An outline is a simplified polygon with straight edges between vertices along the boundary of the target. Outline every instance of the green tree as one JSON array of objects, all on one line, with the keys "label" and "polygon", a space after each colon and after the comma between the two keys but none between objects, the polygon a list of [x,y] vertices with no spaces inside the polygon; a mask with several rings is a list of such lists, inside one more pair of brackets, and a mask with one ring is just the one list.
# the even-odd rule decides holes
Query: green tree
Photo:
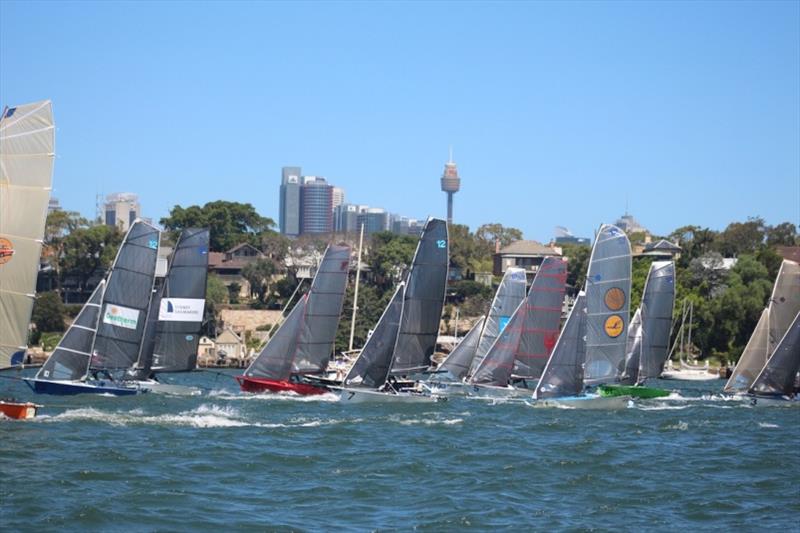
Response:
[{"label": "green tree", "polygon": [[43,247],[42,254],[43,259],[48,263],[55,273],[56,282],[60,291],[61,271],[61,261],[67,236],[79,228],[86,228],[89,222],[77,212],[67,211],[57,209],[48,213],[46,221]]},{"label": "green tree", "polygon": [[271,232],[275,224],[272,219],[259,215],[251,204],[219,200],[207,203],[202,207],[194,205],[186,208],[176,205],[170,212],[169,216],[163,218],[159,221],[167,230],[173,233],[173,239],[183,229],[191,227],[201,227],[210,229],[210,247],[212,251],[223,252],[240,243],[247,242],[257,246],[261,244],[261,234]]},{"label": "green tree", "polygon": [[64,323],[65,309],[58,292],[54,291],[40,293],[35,300],[32,316],[32,320],[36,327],[37,331],[41,333],[60,332],[64,332],[65,328]]},{"label": "green tree", "polygon": [[797,227],[793,222],[785,222],[775,226],[767,227],[766,231],[767,237],[767,245],[770,246],[782,245],[787,246],[794,246],[798,238]]},{"label": "green tree", "polygon": [[115,227],[103,225],[98,225],[84,228],[80,226],[64,238],[59,268],[62,282],[68,276],[74,276],[78,278],[80,287],[83,288],[96,270],[107,270],[113,261],[123,236]]},{"label": "green tree", "polygon": [[567,259],[567,276],[566,285],[576,290],[580,290],[585,284],[586,275],[591,249],[586,246],[570,244],[561,245],[563,257]]},{"label": "green tree", "polygon": [[406,235],[399,235],[388,232],[378,232],[371,235],[371,245],[366,260],[371,269],[372,280],[375,286],[379,291],[381,297],[384,292],[391,290],[406,269],[410,268],[417,243],[417,238]]},{"label": "green tree", "polygon": [[761,218],[749,218],[747,222],[742,223],[736,222],[729,224],[723,232],[719,234],[716,240],[716,249],[725,257],[734,257],[746,253],[756,253],[765,241],[766,230],[765,221]]},{"label": "green tree", "polygon": [[224,304],[228,303],[228,292],[227,288],[222,281],[219,276],[213,273],[209,273],[207,277],[206,302],[211,304],[217,307]]},{"label": "green tree", "polygon": [[486,272],[492,270],[492,249],[489,248],[472,233],[466,225],[453,224],[448,227],[450,261],[451,265],[461,268],[464,278],[476,272]]},{"label": "green tree", "polygon": [[260,302],[265,303],[271,283],[271,279],[277,270],[275,264],[272,260],[265,258],[260,258],[248,264],[242,269],[242,276],[249,282],[251,294],[256,294]]},{"label": "green tree", "polygon": [[492,253],[495,247],[495,242],[499,240],[501,246],[506,246],[518,240],[522,240],[523,236],[521,230],[511,227],[506,227],[498,223],[482,224],[476,231],[476,238]]}]

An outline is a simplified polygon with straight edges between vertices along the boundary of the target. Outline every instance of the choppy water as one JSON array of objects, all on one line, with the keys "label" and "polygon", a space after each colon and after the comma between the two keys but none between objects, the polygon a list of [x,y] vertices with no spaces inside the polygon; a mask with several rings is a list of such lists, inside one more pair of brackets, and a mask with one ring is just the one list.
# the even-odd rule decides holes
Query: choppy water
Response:
[{"label": "choppy water", "polygon": [[[231,378],[197,372],[175,380],[207,388],[201,397],[174,397],[151,394],[127,398],[84,396],[69,397],[37,396],[35,400],[46,405],[35,422],[0,420],[0,527],[5,530],[280,530],[407,530],[514,529],[673,530],[684,528],[711,530],[799,530],[800,515],[800,408],[755,408],[719,396],[720,383],[661,382],[681,391],[669,399],[644,401],[624,410],[608,412],[531,408],[523,404],[457,399],[437,405],[341,405],[331,396],[311,398],[241,395]],[[0,394],[35,399],[22,383],[2,380]]]}]

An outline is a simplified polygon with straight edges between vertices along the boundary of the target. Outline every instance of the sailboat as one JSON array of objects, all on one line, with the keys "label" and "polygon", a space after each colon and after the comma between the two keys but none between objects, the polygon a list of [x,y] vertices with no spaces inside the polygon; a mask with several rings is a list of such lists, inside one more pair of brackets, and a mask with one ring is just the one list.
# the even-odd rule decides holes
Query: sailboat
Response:
[{"label": "sailboat", "polygon": [[329,245],[326,250],[308,293],[301,298],[263,349],[241,376],[236,377],[242,390],[248,392],[292,392],[303,395],[321,394],[329,391],[325,387],[303,380],[305,374],[319,374],[324,372],[329,362],[342,308],[350,263],[350,246]]},{"label": "sailboat", "polygon": [[796,377],[800,371],[800,311],[795,316],[793,321],[747,392],[753,404],[776,404],[785,405],[788,400],[795,405],[800,405],[794,389]]},{"label": "sailboat", "polygon": [[472,386],[471,395],[485,396],[530,395],[534,384],[539,378],[558,338],[567,271],[565,259],[547,256],[540,266],[532,283],[526,299],[519,304],[508,325],[494,343],[469,380]]},{"label": "sailboat", "polygon": [[790,328],[791,321],[800,310],[800,264],[784,259],[779,270],[768,305],[763,311],[757,324],[732,374],[724,387],[724,392],[735,393],[744,393],[752,388],[757,378],[763,371]]},{"label": "sailboat", "polygon": [[429,386],[433,387],[436,393],[455,394],[466,394],[468,378],[475,372],[497,339],[508,325],[514,313],[526,296],[526,274],[524,268],[510,267],[505,272],[492,300],[488,316],[482,317],[470,331],[465,338],[442,363],[428,382]]},{"label": "sailboat", "polygon": [[[54,156],[54,126],[51,101],[45,101],[5,108],[0,116],[0,369],[18,367],[24,363],[30,322],[34,301],[40,255],[51,188]],[[31,418],[38,406],[32,403],[10,400],[0,403],[0,413],[13,418]]]},{"label": "sailboat", "polygon": [[187,228],[181,232],[170,259],[166,277],[151,299],[141,356],[138,364],[130,373],[130,378],[137,381],[139,386],[153,392],[176,394],[201,394],[201,389],[160,382],[156,375],[164,373],[189,372],[196,368],[198,347],[204,317],[210,234],[209,229]]},{"label": "sailboat", "polygon": [[602,225],[592,248],[584,291],[580,291],[532,397],[534,407],[563,407],[587,409],[625,408],[630,396],[603,397],[587,390],[587,386],[618,381],[624,370],[626,349],[629,345],[628,316],[631,275],[631,259],[630,244],[624,232],[612,225]]},{"label": "sailboat", "polygon": [[[718,379],[720,375],[709,372],[708,361],[703,365],[692,364],[683,357],[689,353],[692,346],[693,314],[694,302],[687,298],[682,303],[681,321],[675,340],[667,360],[667,368],[663,370],[660,378],[670,380],[699,381],[709,381]],[[677,350],[680,364],[677,369],[673,366],[672,356]]]},{"label": "sailboat", "polygon": [[36,393],[67,395],[86,393],[104,393],[116,395],[130,395],[148,391],[129,379],[129,372],[141,366],[143,338],[153,289],[160,236],[159,230],[138,218],[130,227],[121,244],[106,280],[99,284],[51,355],[34,378],[23,378]]},{"label": "sailboat", "polygon": [[675,294],[675,267],[673,261],[656,261],[651,264],[644,286],[641,306],[636,310],[628,331],[626,366],[621,381],[621,385],[608,384],[599,386],[600,394],[604,396],[628,395],[640,398],[651,398],[667,396],[671,393],[663,389],[643,386],[646,380],[656,378],[661,375],[668,353]]},{"label": "sailboat", "polygon": [[429,368],[438,333],[445,293],[448,265],[448,238],[446,222],[440,219],[429,218],[420,237],[407,280],[399,284],[389,303],[358,357],[339,388],[341,402],[425,402],[436,401],[442,397],[429,395],[430,388],[413,379]]}]

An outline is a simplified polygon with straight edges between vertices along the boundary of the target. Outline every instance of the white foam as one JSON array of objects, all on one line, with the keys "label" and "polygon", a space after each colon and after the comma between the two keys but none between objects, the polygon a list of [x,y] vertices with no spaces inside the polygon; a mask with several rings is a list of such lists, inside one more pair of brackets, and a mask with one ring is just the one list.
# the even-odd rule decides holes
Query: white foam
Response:
[{"label": "white foam", "polygon": [[759,427],[764,428],[779,428],[780,426],[776,424],[769,423],[759,422]]},{"label": "white foam", "polygon": [[689,425],[688,423],[683,421],[679,421],[678,424],[665,426],[665,429],[672,429],[681,431],[685,431],[688,430]]}]

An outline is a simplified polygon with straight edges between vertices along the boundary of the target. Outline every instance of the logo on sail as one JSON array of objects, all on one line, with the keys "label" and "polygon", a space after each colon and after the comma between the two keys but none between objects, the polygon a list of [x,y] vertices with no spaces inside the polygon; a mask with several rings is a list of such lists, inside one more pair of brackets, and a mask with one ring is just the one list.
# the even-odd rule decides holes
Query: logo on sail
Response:
[{"label": "logo on sail", "polygon": [[618,315],[610,315],[606,320],[604,326],[605,333],[610,337],[613,338],[619,337],[624,328],[624,323],[622,318]]},{"label": "logo on sail", "polygon": [[175,298],[163,298],[160,303],[158,319],[162,321],[185,322],[202,322],[204,311],[205,299]]},{"label": "logo on sail", "polygon": [[626,300],[624,291],[621,289],[616,287],[612,287],[605,293],[604,300],[605,303],[608,308],[613,311],[617,311],[621,309],[624,305]]},{"label": "logo on sail", "polygon": [[117,305],[107,304],[103,316],[103,322],[111,325],[135,330],[138,326],[139,312],[138,310]]},{"label": "logo on sail", "polygon": [[10,261],[15,252],[12,242],[9,240],[4,238],[0,238],[0,265],[4,265]]}]

